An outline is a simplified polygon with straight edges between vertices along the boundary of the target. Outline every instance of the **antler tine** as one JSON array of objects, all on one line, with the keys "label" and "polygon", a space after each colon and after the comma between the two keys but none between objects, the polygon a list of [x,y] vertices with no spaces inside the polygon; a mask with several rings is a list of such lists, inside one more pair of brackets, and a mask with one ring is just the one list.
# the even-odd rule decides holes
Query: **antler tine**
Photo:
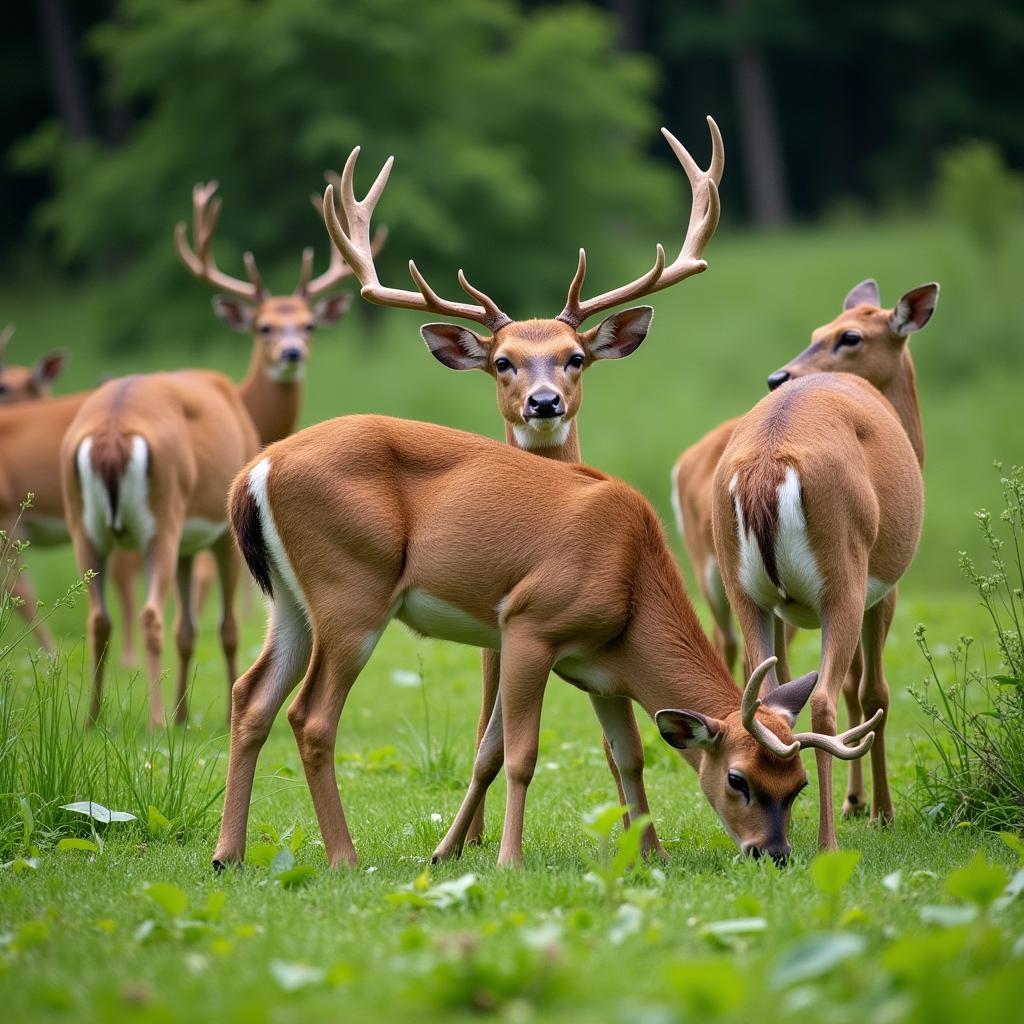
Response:
[{"label": "antler tine", "polygon": [[0,359],[1,359],[6,348],[10,342],[15,332],[15,324],[7,324],[0,333]]},{"label": "antler tine", "polygon": [[260,274],[257,267],[253,253],[247,250],[243,255],[243,262],[248,276],[258,299],[266,296],[267,292]]},{"label": "antler tine", "polygon": [[[252,302],[257,302],[267,295],[250,254],[246,254],[246,267],[250,282],[246,282],[220,271],[212,255],[212,241],[221,210],[221,199],[214,195],[219,183],[215,180],[205,183],[197,183],[192,189],[193,211],[193,234],[195,249],[190,246],[187,237],[187,227],[185,221],[179,221],[175,227],[175,243],[178,254],[185,266],[194,276],[216,288]],[[252,271],[248,265],[252,261]]]},{"label": "antler tine", "polygon": [[293,293],[300,296],[306,295],[308,286],[312,277],[314,253],[312,247],[307,246],[303,249],[302,253],[299,279]]},{"label": "antler tine", "polygon": [[[878,709],[871,719],[836,736],[812,732],[796,734],[795,739],[799,744],[801,749],[814,748],[822,749],[842,760],[853,760],[861,757],[869,751],[873,744],[875,736],[874,729],[879,725],[884,714],[883,709]],[[848,745],[857,739],[862,741],[854,746]]]},{"label": "antler tine", "polygon": [[724,145],[716,123],[709,115],[707,119],[712,139],[712,155],[708,170],[702,170],[686,149],[667,128],[662,128],[662,132],[676,156],[691,185],[692,201],[688,226],[679,254],[671,265],[666,266],[663,248],[659,245],[655,264],[650,271],[626,285],[582,302],[579,296],[585,270],[585,259],[580,265],[570,287],[566,305],[557,318],[576,328],[596,313],[630,300],[659,291],[705,270],[708,266],[700,256],[713,235],[719,221],[720,205],[717,189],[724,167]]},{"label": "antler tine", "polygon": [[795,740],[790,744],[786,744],[773,732],[757,719],[756,714],[761,705],[759,697],[761,685],[766,675],[777,662],[777,658],[771,656],[755,668],[743,692],[741,700],[741,720],[744,727],[762,746],[780,758],[789,759],[795,756],[801,748],[801,744]]},{"label": "antler tine", "polygon": [[381,286],[373,259],[386,237],[379,230],[371,244],[369,230],[372,214],[386,186],[394,161],[393,157],[388,158],[364,198],[357,201],[354,190],[354,172],[360,149],[357,145],[352,151],[344,166],[340,180],[340,214],[335,203],[335,183],[330,181],[324,193],[322,207],[325,223],[332,240],[361,284],[361,295],[367,300],[379,305],[435,312],[444,315],[478,322],[494,332],[512,322],[486,294],[472,287],[460,270],[460,283],[465,291],[480,302],[479,306],[442,299],[430,286],[410,259],[409,270],[418,292]]}]

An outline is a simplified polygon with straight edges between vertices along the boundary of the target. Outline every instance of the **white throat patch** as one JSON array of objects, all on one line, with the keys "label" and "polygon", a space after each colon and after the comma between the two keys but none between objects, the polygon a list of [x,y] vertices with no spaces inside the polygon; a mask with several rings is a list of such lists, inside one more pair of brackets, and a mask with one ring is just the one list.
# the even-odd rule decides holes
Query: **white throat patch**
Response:
[{"label": "white throat patch", "polygon": [[524,424],[514,424],[512,430],[518,447],[528,450],[558,447],[564,444],[568,437],[572,420],[564,418],[538,419],[531,420]]}]

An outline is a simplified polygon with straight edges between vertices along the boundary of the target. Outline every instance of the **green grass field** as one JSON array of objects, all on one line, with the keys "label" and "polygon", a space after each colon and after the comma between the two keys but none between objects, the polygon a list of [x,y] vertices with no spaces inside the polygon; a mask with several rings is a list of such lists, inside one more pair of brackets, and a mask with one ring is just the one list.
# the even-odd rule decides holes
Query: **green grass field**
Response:
[{"label": "green grass field", "polygon": [[[337,755],[338,781],[361,862],[357,872],[328,872],[295,746],[283,714],[260,759],[251,822],[257,862],[270,860],[295,825],[297,872],[280,877],[290,858],[214,877],[209,866],[220,803],[183,836],[154,822],[102,826],[103,852],[58,848],[59,836],[91,837],[84,819],[62,812],[39,814],[31,842],[11,850],[0,876],[0,1000],[10,1021],[132,1021],[441,1020],[490,1014],[506,1020],[661,1022],[701,1020],[950,1021],[1019,1019],[1024,966],[1024,885],[1009,845],[968,827],[946,833],[934,829],[909,797],[918,765],[928,763],[923,717],[909,691],[926,673],[912,630],[924,621],[934,649],[962,634],[985,636],[985,616],[957,576],[956,551],[975,546],[972,511],[996,501],[992,459],[1022,462],[1020,312],[999,283],[965,257],[954,233],[933,223],[894,223],[758,238],[725,235],[713,244],[711,272],[656,300],[656,327],[635,357],[590,373],[580,433],[586,458],[642,488],[668,521],[667,472],[681,449],[721,419],[749,407],[764,391],[763,377],[805,346],[811,328],[832,318],[850,284],[876,275],[887,303],[915,284],[938,278],[944,289],[934,322],[914,340],[928,443],[926,529],[918,559],[904,587],[885,659],[893,696],[888,745],[898,818],[890,830],[853,821],[840,824],[839,844],[861,858],[845,884],[842,860],[813,863],[816,827],[815,773],[794,814],[794,860],[784,869],[739,859],[688,769],[646,721],[648,793],[671,863],[630,871],[609,895],[587,876],[599,848],[583,817],[614,797],[589,703],[556,679],[547,690],[539,764],[527,809],[524,871],[495,868],[504,790],[500,777],[489,800],[486,844],[424,876],[431,850],[453,816],[469,773],[479,689],[477,652],[389,629],[359,681],[342,718]],[[381,411],[500,434],[490,383],[479,374],[462,379],[433,361],[416,336],[417,317],[394,314],[367,328],[359,315],[316,339],[303,421],[354,411]],[[225,680],[214,638],[215,608],[206,609],[198,652],[189,731],[145,740],[144,684],[115,667],[104,731],[83,737],[82,750],[124,755],[137,775],[165,775],[168,752],[191,752],[195,798],[215,797],[226,767]],[[87,294],[23,282],[0,293],[4,316],[19,323],[12,361],[59,343],[75,352],[67,387],[92,385],[101,374],[195,363],[188,349],[104,359]],[[68,656],[67,670],[44,696],[77,704],[84,687],[83,601],[53,617]],[[65,550],[26,554],[44,600],[54,601],[75,576],[71,554]],[[241,377],[250,343],[210,319],[205,361]],[[63,794],[142,814],[121,783],[97,773],[90,791]],[[8,702],[27,708],[34,692],[27,651],[17,651]],[[262,641],[262,606],[256,600],[245,620],[241,662],[248,665]],[[793,667],[804,672],[816,666],[818,635],[802,634]],[[69,746],[82,733],[78,719],[61,723]],[[33,843],[39,850],[36,868],[18,869]],[[1012,256],[1024,256],[1024,232],[1017,232]],[[980,849],[987,862],[959,872]],[[836,770],[837,808],[846,770]]]}]

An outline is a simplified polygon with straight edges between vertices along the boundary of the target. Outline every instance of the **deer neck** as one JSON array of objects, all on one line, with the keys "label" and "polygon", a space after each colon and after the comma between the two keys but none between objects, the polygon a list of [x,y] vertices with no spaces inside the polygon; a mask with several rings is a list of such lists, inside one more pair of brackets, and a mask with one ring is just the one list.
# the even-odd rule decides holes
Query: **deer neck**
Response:
[{"label": "deer neck", "polygon": [[919,464],[923,467],[925,452],[924,435],[916,385],[916,373],[909,351],[904,351],[901,370],[892,381],[881,390],[883,394],[893,407],[902,423],[918,459]]},{"label": "deer neck", "polygon": [[688,709],[722,720],[740,707],[740,692],[727,668],[702,629],[663,536],[660,525],[653,517],[646,526],[650,542],[642,544],[634,563],[631,617],[622,641],[621,682],[623,689],[653,717],[657,711],[666,708]]},{"label": "deer neck", "polygon": [[302,381],[273,381],[268,375],[264,366],[259,339],[254,344],[253,354],[248,373],[237,389],[254,423],[263,445],[267,445],[288,436],[294,431],[298,418],[302,394]]},{"label": "deer neck", "polygon": [[513,446],[536,455],[558,461],[570,463],[578,463],[582,461],[580,451],[576,419],[574,417],[569,424],[569,429],[564,441],[560,444],[552,447],[526,448],[520,445],[511,425],[506,420],[505,427],[506,442]]}]

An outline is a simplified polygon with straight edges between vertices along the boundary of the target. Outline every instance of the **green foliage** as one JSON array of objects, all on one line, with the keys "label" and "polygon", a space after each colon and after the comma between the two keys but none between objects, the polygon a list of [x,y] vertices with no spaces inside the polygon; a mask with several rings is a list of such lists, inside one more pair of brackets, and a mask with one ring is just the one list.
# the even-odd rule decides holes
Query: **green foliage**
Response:
[{"label": "green foliage", "polygon": [[643,815],[631,819],[629,828],[622,833],[616,847],[612,838],[627,809],[619,804],[609,804],[594,809],[583,816],[585,831],[598,842],[597,856],[588,857],[590,872],[588,876],[604,895],[609,910],[614,908],[627,873],[635,866],[640,857],[644,834],[651,820],[649,816]]},{"label": "green foliage", "polygon": [[946,826],[972,825],[989,831],[1024,831],[1024,469],[1015,466],[1005,476],[999,463],[1004,507],[996,522],[985,509],[975,514],[988,551],[991,572],[981,571],[968,553],[960,552],[960,569],[975,589],[987,613],[1002,671],[991,673],[985,660],[979,669],[971,661],[973,638],[963,634],[950,650],[951,678],[941,676],[924,625],[918,626],[916,637],[931,673],[922,690],[912,691],[928,717],[927,735],[937,759],[934,766],[917,766],[917,799],[927,817]]},{"label": "green foliage", "polygon": [[1002,255],[1011,234],[1014,216],[1019,213],[1024,196],[1024,178],[1021,174],[1011,171],[998,147],[989,140],[972,140],[946,150],[939,156],[936,202],[941,213],[957,223],[974,249],[973,255],[993,261]]},{"label": "green foliage", "polygon": [[[170,320],[168,295],[188,296],[194,325],[209,309],[173,256],[172,224],[189,216],[189,190],[193,181],[219,178],[225,205],[217,248],[220,265],[241,276],[240,251],[251,248],[264,268],[287,267],[270,285],[290,288],[302,246],[313,242],[325,261],[327,235],[306,196],[323,188],[321,170],[339,166],[356,143],[364,147],[356,188],[362,193],[389,153],[398,163],[379,213],[393,231],[380,263],[383,279],[409,288],[405,266],[413,256],[441,294],[451,294],[459,266],[514,316],[553,315],[560,307],[582,243],[594,247],[594,286],[617,274],[618,227],[641,220],[647,226],[668,216],[669,183],[686,188],[642,154],[656,143],[657,118],[650,102],[656,76],[648,59],[616,51],[611,19],[583,6],[522,12],[509,0],[467,0],[413,5],[397,0],[350,0],[341,7],[330,0],[213,0],[173,5],[154,0],[122,0],[118,17],[98,27],[92,41],[110,76],[114,97],[141,112],[127,141],[113,150],[97,142],[70,143],[48,124],[20,148],[22,165],[52,167],[59,188],[40,216],[66,258],[122,273],[107,309],[112,323],[137,345],[141,326],[149,345],[174,336],[190,319]],[[700,122],[678,130],[704,148],[706,132]],[[687,195],[671,223],[685,223]]]}]

